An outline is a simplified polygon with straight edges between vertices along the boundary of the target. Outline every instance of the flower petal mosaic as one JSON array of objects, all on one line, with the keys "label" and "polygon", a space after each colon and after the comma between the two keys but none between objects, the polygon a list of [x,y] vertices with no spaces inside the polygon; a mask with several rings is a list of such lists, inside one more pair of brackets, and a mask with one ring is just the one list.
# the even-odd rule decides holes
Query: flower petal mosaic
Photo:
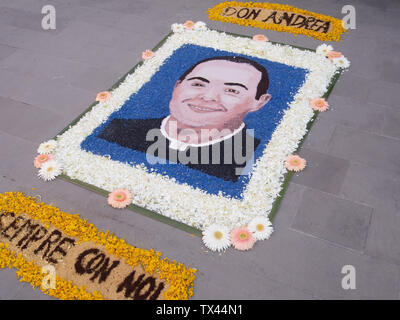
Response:
[{"label": "flower petal mosaic", "polygon": [[[109,231],[103,232],[76,214],[65,213],[56,207],[39,201],[34,197],[26,196],[20,192],[6,192],[0,195],[0,268],[16,268],[19,281],[30,283],[33,289],[37,288],[46,294],[62,300],[113,300],[117,299],[130,300],[188,300],[193,294],[193,286],[197,269],[190,268],[174,260],[170,261],[167,257],[161,258],[162,254],[151,249],[147,250],[132,246]],[[45,270],[53,270],[54,284],[49,286]]]},{"label": "flower petal mosaic", "polygon": [[[297,150],[299,143],[307,132],[307,126],[316,113],[310,106],[310,101],[324,96],[335,79],[349,63],[344,57],[330,59],[326,56],[334,49],[324,44],[317,51],[301,49],[268,41],[266,36],[247,37],[231,35],[207,28],[204,22],[187,21],[182,24],[176,23],[171,26],[172,32],[157,49],[144,51],[143,61],[114,88],[107,92],[106,100],[99,99],[82,117],[56,138],[51,147],[41,147],[39,153],[52,153],[58,164],[52,175],[39,174],[46,180],[51,180],[59,167],[66,177],[106,191],[111,196],[115,190],[125,190],[129,193],[119,195],[125,202],[111,197],[109,203],[117,207],[123,202],[122,207],[130,203],[177,222],[205,232],[203,238],[212,250],[223,250],[229,247],[228,241],[230,232],[235,229],[247,232],[247,242],[235,237],[234,246],[242,250],[250,249],[257,239],[267,239],[273,230],[268,218],[272,208],[281,191],[287,169],[285,165],[286,158]],[[179,113],[171,106],[183,81],[192,81],[191,90],[201,90],[210,85],[210,80],[201,75],[193,75],[197,69],[205,73],[206,62],[217,69],[227,66],[245,69],[259,81],[256,98],[258,105],[248,112],[241,124],[237,124],[232,134],[224,137],[224,141],[240,132],[248,132],[243,139],[253,138],[254,142],[250,156],[240,167],[239,174],[229,166],[208,165],[200,167],[157,155],[149,156],[147,140],[148,129],[154,127],[165,136],[171,117],[178,117]],[[220,110],[229,113],[228,106],[241,94],[248,94],[252,89],[236,79],[223,83],[228,98],[221,103],[206,104],[198,101],[186,104],[200,118],[214,112],[208,119],[217,120]],[[181,152],[205,145],[179,141],[168,135],[169,146]],[[264,74],[267,74],[268,85],[260,88]],[[255,219],[261,223],[252,223],[249,231],[246,226]],[[43,164],[40,170],[47,164],[55,159]]]},{"label": "flower petal mosaic", "polygon": [[207,11],[209,19],[262,29],[269,29],[280,32],[287,32],[296,35],[300,34],[323,41],[339,41],[343,33],[349,31],[343,27],[342,20],[329,16],[313,12],[287,5],[274,3],[246,2],[229,1],[220,3]]}]

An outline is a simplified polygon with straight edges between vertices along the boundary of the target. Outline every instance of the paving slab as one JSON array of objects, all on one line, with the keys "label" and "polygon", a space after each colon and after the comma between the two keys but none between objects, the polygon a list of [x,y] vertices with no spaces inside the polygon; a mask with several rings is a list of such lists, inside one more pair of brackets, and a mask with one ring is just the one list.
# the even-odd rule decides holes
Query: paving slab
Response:
[{"label": "paving slab", "polygon": [[367,97],[368,101],[373,103],[380,104],[399,109],[400,105],[397,98],[397,95],[400,89],[400,83],[380,80],[373,83]]},{"label": "paving slab", "polygon": [[[1,23],[21,28],[30,30],[43,31],[41,23],[43,18],[48,14],[46,10],[46,14],[42,14],[41,8],[43,7],[38,6],[36,12],[26,11],[27,10],[6,7],[0,6],[0,15]],[[67,21],[62,18],[58,17],[56,13],[56,29],[48,30],[49,34],[55,35],[63,30],[67,25]]]},{"label": "paving slab", "polygon": [[65,120],[60,116],[55,113],[47,111],[46,109],[40,108],[30,105],[12,100],[8,98],[4,98],[0,96],[0,104],[2,112],[2,116],[0,119],[0,126],[1,130],[13,135],[33,142],[37,145],[49,139],[49,134],[56,135],[62,127],[66,125]]},{"label": "paving slab", "polygon": [[290,228],[297,213],[299,209],[299,204],[302,200],[304,192],[310,189],[302,185],[294,183],[296,182],[291,181],[286,191],[284,196],[281,201],[279,208],[279,214],[276,214],[275,219],[274,217],[273,223],[274,227],[282,226],[284,228]]},{"label": "paving slab", "polygon": [[361,102],[357,99],[339,96],[334,94],[330,95],[328,101],[331,108],[326,112],[320,113],[318,117],[327,121],[326,122],[334,123],[343,125],[357,129],[374,133],[381,133],[384,126],[384,118],[388,108],[379,104]]},{"label": "paving slab", "polygon": [[45,46],[42,45],[48,43],[57,38],[49,33],[41,29],[40,31],[21,28],[14,26],[2,24],[0,20],[0,44],[7,45],[13,47],[29,49],[36,51],[37,50],[45,50]]},{"label": "paving slab", "polygon": [[382,127],[382,134],[390,137],[400,138],[400,111],[399,109],[391,108],[387,108],[385,112],[384,113],[384,119]]},{"label": "paving slab", "polygon": [[74,117],[78,115],[90,105],[94,101],[97,92],[75,87],[64,83],[60,80],[37,78],[27,75],[23,76],[9,71],[3,71],[0,75],[0,81],[4,81],[5,85],[0,88],[0,96],[32,105],[48,110],[59,115],[65,115],[70,123]]},{"label": "paving slab", "polygon": [[349,160],[339,158],[305,148],[302,148],[299,153],[300,156],[306,159],[307,163],[306,169],[299,173],[295,173],[292,180],[295,183],[307,186],[311,188],[321,190],[328,193],[338,194],[346,175],[350,162]]},{"label": "paving slab", "polygon": [[1,44],[0,45],[0,60],[1,60],[8,57],[10,55],[14,53],[17,49],[17,48]]},{"label": "paving slab", "polygon": [[292,228],[299,231],[319,238],[324,239],[339,245],[356,250],[363,251],[369,228],[373,209],[369,207],[336,197],[329,194],[314,190],[310,190],[310,192],[304,193],[303,198],[296,215],[293,221]]},{"label": "paving slab", "polygon": [[85,64],[62,58],[33,52],[23,49],[17,49],[14,53],[1,61],[0,62],[0,68],[4,70],[24,76],[26,75],[30,77],[42,79],[58,80],[68,84],[80,77],[85,71],[89,70],[90,66]]},{"label": "paving slab", "polygon": [[[346,71],[344,76],[340,77],[332,91],[332,95],[333,94],[345,97],[352,98],[362,103],[367,102],[367,97],[371,89],[371,83],[367,78],[356,75]],[[377,102],[375,100],[371,102]]]},{"label": "paving slab", "polygon": [[6,268],[8,269],[1,269],[0,272],[0,284],[1,282],[0,299],[3,300],[9,300],[11,299],[17,294],[20,284],[18,281],[16,274],[14,269],[10,269]]},{"label": "paving slab", "polygon": [[383,210],[391,212],[400,212],[400,181],[398,176],[389,171],[384,168],[380,168],[372,167],[362,163],[352,162],[351,163],[341,189],[340,194],[343,197],[347,199],[374,207],[376,212]]},{"label": "paving slab", "polygon": [[[323,153],[327,153],[328,149],[329,143],[336,128],[337,123],[330,121],[330,119],[326,117],[322,118],[323,117],[318,116],[314,122],[311,129],[308,133],[304,141],[302,146],[306,147],[306,148],[318,151]],[[329,104],[331,102],[328,100]]]},{"label": "paving slab", "polygon": [[398,61],[393,61],[392,59],[386,58],[383,62],[383,66],[382,70],[381,79],[385,81],[397,83],[400,83],[400,80],[398,76],[400,73],[400,62]]},{"label": "paving slab", "polygon": [[377,168],[381,167],[398,174],[400,171],[400,162],[398,160],[400,156],[400,140],[379,135],[341,125],[338,125],[335,130],[329,143],[328,148],[328,153],[343,158],[363,163]]},{"label": "paving slab", "polygon": [[367,254],[392,263],[399,264],[400,262],[400,211],[393,212],[382,208],[383,209],[376,209],[372,219],[366,245],[366,252]]}]

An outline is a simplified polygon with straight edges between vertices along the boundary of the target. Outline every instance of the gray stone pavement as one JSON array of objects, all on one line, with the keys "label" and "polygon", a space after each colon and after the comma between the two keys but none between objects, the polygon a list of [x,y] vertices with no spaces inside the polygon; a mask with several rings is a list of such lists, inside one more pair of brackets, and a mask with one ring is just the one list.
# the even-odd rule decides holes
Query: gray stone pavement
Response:
[{"label": "gray stone pavement", "polygon": [[[48,183],[39,180],[32,164],[39,143],[52,137],[88,106],[97,92],[107,89],[121,76],[140,60],[141,51],[152,47],[168,32],[171,24],[191,19],[205,21],[211,28],[250,35],[261,32],[257,29],[209,21],[205,11],[218,1],[172,0],[0,0],[0,192],[17,190],[36,195],[68,212],[79,213],[101,229],[108,229],[137,247],[156,249],[174,260],[199,268],[193,299],[399,299],[400,284],[400,106],[398,100],[400,89],[400,37],[398,31],[399,1],[357,0],[348,1],[292,0],[284,3],[340,18],[342,5],[351,4],[356,8],[357,28],[344,35],[343,41],[331,44],[351,60],[351,69],[343,74],[329,99],[331,110],[320,115],[299,153],[307,159],[309,166],[292,179],[275,220],[275,232],[269,241],[257,243],[251,252],[241,253],[232,249],[223,254],[208,252],[197,237],[127,210],[117,211],[107,206],[103,197],[61,180]],[[28,285],[19,283],[13,270],[0,270],[0,299],[50,299],[37,291],[33,291]],[[265,30],[264,34],[274,41],[314,48],[321,42],[310,38]],[[41,7],[53,3],[57,12],[57,29],[52,31],[41,30]],[[356,290],[343,290],[341,285],[343,265],[353,265],[356,270]]]}]

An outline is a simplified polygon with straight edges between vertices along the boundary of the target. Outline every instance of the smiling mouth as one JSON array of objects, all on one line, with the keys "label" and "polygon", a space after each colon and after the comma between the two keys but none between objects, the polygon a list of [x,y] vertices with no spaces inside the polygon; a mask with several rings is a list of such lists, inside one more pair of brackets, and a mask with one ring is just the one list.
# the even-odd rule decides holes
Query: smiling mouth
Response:
[{"label": "smiling mouth", "polygon": [[188,103],[187,105],[193,110],[196,112],[201,112],[199,113],[208,112],[212,112],[223,111],[220,109],[215,109],[202,106],[200,106]]}]

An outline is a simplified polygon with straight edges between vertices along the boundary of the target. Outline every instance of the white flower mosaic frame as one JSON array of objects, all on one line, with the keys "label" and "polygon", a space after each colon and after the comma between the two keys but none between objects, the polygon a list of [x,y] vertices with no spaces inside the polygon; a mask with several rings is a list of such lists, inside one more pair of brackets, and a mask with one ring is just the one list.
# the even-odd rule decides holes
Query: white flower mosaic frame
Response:
[{"label": "white flower mosaic frame", "polygon": [[[81,117],[78,122],[56,138],[58,143],[54,153],[57,160],[62,164],[64,175],[71,178],[110,192],[118,188],[125,188],[131,191],[135,205],[195,228],[202,230],[213,224],[225,226],[230,229],[246,224],[257,216],[268,216],[281,190],[286,171],[284,164],[285,157],[294,152],[307,131],[307,125],[315,114],[309,104],[309,99],[320,97],[325,94],[333,78],[341,70],[325,56],[315,52],[269,42],[258,42],[246,37],[235,36],[214,30],[184,30],[171,34],[156,52],[154,57],[145,61],[130,74],[112,92],[111,100],[97,104]],[[184,44],[194,44],[265,59],[310,70],[303,85],[297,92],[264,150],[262,156],[257,159],[250,179],[245,189],[241,200],[226,197],[221,193],[217,195],[208,194],[202,190],[194,188],[187,184],[179,184],[172,178],[150,171],[143,166],[133,166],[82,150],[79,144],[114,112],[120,108],[129,97],[140,89],[143,84],[147,82],[173,52]]]}]

